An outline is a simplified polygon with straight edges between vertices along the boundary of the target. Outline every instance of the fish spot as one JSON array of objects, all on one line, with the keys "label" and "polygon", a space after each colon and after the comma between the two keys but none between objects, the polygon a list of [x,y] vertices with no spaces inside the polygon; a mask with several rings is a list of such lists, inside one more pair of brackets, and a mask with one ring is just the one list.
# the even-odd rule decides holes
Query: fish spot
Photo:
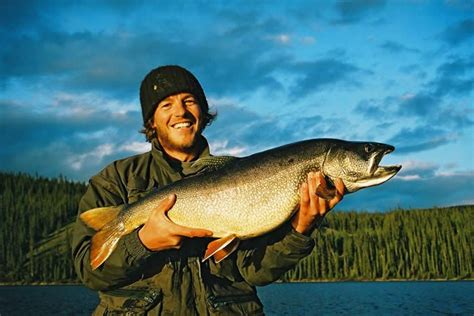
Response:
[{"label": "fish spot", "polygon": [[288,161],[288,163],[293,163],[294,161],[293,157],[292,159],[291,157]]}]

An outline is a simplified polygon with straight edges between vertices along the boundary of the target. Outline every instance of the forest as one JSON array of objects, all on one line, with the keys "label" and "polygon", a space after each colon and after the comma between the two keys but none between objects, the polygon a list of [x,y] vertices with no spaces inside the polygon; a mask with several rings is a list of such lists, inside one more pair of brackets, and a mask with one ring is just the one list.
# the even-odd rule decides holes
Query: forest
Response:
[{"label": "forest", "polygon": [[[474,205],[414,210],[399,209],[382,213],[334,211],[327,216],[321,228],[313,234],[316,244],[312,254],[300,262],[297,266],[282,277],[282,281],[381,280],[430,280],[439,279],[446,280],[473,279],[473,249]],[[70,181],[63,177],[47,178],[25,174],[0,172],[0,283],[78,283],[73,267],[69,243],[71,228],[77,214],[77,205],[86,188],[86,183]]]}]

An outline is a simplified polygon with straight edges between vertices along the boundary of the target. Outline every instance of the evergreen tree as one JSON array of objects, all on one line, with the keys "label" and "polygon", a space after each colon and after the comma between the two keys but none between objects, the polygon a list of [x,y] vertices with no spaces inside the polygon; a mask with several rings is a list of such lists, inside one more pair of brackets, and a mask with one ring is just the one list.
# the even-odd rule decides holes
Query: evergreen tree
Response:
[{"label": "evergreen tree", "polygon": [[[327,216],[323,227],[314,233],[315,247],[311,255],[304,259],[292,270],[282,277],[282,281],[315,280],[329,280],[448,279],[473,279],[473,254],[474,206],[460,206],[423,210],[397,210],[385,213],[343,212],[332,212]],[[84,183],[70,181],[62,176],[52,179],[36,176],[0,172],[0,282],[76,282],[69,242],[72,225],[77,214],[77,205],[86,188]]]}]

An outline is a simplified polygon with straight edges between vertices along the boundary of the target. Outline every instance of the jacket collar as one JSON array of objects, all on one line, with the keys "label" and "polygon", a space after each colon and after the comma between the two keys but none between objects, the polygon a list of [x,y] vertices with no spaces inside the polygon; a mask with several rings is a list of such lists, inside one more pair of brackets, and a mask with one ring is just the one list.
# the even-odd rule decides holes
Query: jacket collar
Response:
[{"label": "jacket collar", "polygon": [[207,140],[203,137],[205,144],[204,148],[197,158],[195,160],[188,162],[183,162],[173,158],[167,155],[160,144],[157,139],[152,140],[152,148],[151,152],[154,160],[162,162],[159,164],[165,168],[169,171],[174,173],[177,172],[183,176],[186,176],[194,174],[198,172],[202,169],[202,164],[195,164],[196,161],[202,158],[209,157],[211,156],[209,146]]}]

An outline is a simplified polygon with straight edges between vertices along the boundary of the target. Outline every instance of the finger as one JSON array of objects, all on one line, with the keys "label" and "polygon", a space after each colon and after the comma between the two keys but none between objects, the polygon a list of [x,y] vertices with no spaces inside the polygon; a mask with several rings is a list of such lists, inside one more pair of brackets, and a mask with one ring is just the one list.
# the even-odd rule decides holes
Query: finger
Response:
[{"label": "finger", "polygon": [[308,186],[306,182],[303,182],[300,187],[299,191],[300,195],[300,204],[295,207],[295,213],[292,218],[292,224],[293,228],[297,228],[299,222],[300,214],[301,210],[305,211],[308,207],[309,203],[309,197]]},{"label": "finger", "polygon": [[337,178],[335,182],[335,186],[338,193],[342,196],[345,194],[345,187],[344,183],[341,178]]},{"label": "finger", "polygon": [[319,206],[318,213],[320,216],[324,216],[325,214],[328,210],[328,201],[326,199],[318,197],[318,202]]},{"label": "finger", "polygon": [[320,185],[320,179],[318,175],[318,173],[311,172],[309,173],[308,174],[308,178],[307,180],[309,193],[310,197],[314,196],[316,192],[317,187]]},{"label": "finger", "polygon": [[308,182],[310,201],[310,210],[314,212],[315,211],[317,211],[318,207],[318,197],[316,194],[317,187],[320,185],[320,177],[316,174],[312,172],[308,174]]},{"label": "finger", "polygon": [[330,200],[329,205],[329,206],[331,209],[341,201],[345,192],[345,187],[343,181],[339,178],[335,180],[336,192],[336,196],[332,199]]},{"label": "finger", "polygon": [[300,190],[300,207],[306,207],[309,205],[310,201],[309,191],[307,182],[305,182],[301,185]]},{"label": "finger", "polygon": [[175,226],[174,233],[177,235],[186,237],[190,238],[199,237],[211,237],[213,234],[213,232],[209,230],[205,229],[192,228],[174,224]]}]

